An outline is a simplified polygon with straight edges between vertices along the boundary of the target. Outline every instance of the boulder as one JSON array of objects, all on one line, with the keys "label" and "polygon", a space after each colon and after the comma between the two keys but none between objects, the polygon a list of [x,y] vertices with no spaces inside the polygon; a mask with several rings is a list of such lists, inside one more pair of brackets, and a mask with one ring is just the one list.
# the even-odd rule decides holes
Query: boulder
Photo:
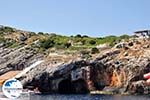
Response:
[{"label": "boulder", "polygon": [[27,38],[23,33],[20,33],[19,37],[19,41],[22,42],[28,39]]}]

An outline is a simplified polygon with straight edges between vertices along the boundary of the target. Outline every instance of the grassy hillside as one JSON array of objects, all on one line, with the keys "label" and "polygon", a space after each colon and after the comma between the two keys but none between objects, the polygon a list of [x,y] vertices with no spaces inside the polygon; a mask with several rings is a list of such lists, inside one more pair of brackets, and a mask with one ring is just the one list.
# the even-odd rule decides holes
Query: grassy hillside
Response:
[{"label": "grassy hillside", "polygon": [[111,46],[112,46],[117,42],[121,41],[123,39],[127,39],[131,37],[127,35],[117,36],[113,36],[99,37],[95,38],[84,35],[82,37],[80,34],[73,36],[63,36],[52,33],[50,34],[41,32],[37,33],[24,31],[17,30],[13,28],[9,27],[5,27],[3,26],[1,27],[0,28],[0,43],[3,43],[6,47],[10,47],[13,48],[18,46],[19,45],[24,45],[26,44],[35,46],[40,49],[42,49],[44,50],[53,48],[58,49],[63,49],[74,50],[92,48],[97,46],[98,45],[103,44],[107,44]]}]

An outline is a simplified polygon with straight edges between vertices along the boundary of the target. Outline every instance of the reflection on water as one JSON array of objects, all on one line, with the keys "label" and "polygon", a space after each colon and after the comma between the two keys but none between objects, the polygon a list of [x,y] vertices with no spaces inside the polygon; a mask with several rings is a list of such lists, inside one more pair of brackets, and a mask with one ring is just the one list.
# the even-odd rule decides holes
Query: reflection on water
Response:
[{"label": "reflection on water", "polygon": [[141,96],[140,95],[136,96],[128,96],[114,95],[31,95],[30,98],[30,100],[150,100],[150,96],[146,95],[145,97],[145,95]]}]

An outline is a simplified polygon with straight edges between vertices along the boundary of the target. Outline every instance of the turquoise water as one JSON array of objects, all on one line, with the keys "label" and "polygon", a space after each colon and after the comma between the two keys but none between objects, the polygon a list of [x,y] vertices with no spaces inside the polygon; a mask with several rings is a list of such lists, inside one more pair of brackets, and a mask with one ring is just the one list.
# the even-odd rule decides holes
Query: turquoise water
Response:
[{"label": "turquoise water", "polygon": [[146,95],[140,96],[141,95],[135,96],[131,95],[133,96],[128,96],[114,95],[31,95],[30,98],[30,100],[150,100],[150,96]]}]

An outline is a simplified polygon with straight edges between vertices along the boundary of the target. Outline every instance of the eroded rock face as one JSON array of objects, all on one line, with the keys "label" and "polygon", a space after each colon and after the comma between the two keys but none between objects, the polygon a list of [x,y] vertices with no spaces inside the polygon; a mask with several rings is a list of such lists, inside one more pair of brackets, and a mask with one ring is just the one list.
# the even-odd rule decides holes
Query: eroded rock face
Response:
[{"label": "eroded rock face", "polygon": [[43,93],[86,93],[93,90],[104,90],[111,91],[114,93],[126,93],[124,92],[131,93],[150,93],[149,86],[145,84],[145,80],[143,77],[144,74],[150,72],[150,48],[145,48],[144,44],[149,45],[150,42],[148,40],[144,41],[142,40],[138,41],[138,43],[134,40],[131,45],[126,44],[127,47],[120,48],[114,49],[114,48],[102,54],[96,58],[90,61],[81,60],[69,62],[64,64],[63,63],[55,65],[51,65],[50,62],[45,62],[39,66],[32,70],[27,74],[26,75],[21,77],[20,79],[24,85],[25,89],[32,85],[32,89],[37,88]]},{"label": "eroded rock face", "polygon": [[[37,67],[29,72],[29,74],[21,77],[24,79],[21,79],[23,84],[24,84],[25,88],[29,86],[32,86],[34,90],[34,88],[38,87],[41,92],[46,93],[44,92],[53,93],[86,93],[92,90],[101,90],[106,86],[108,86],[111,82],[112,70],[108,63],[104,65],[103,62],[105,62],[108,60],[97,60],[99,59],[103,59],[104,56],[101,57],[92,61],[78,60],[80,61],[73,61],[65,64],[53,65],[48,64],[48,61],[46,64],[46,62]],[[107,55],[111,55],[115,56],[115,53],[118,53],[118,51],[113,51],[115,52],[110,52],[106,54],[106,56],[107,58]]]},{"label": "eroded rock face", "polygon": [[[19,79],[23,84],[25,88],[33,90],[38,88],[39,91],[43,93],[87,93],[90,91],[98,90],[111,91],[114,93],[126,93],[124,92],[133,93],[138,93],[142,94],[150,93],[150,88],[146,83],[143,77],[144,74],[150,72],[150,39],[131,39],[131,40],[124,42],[118,44],[112,48],[106,51],[102,51],[102,52],[91,60],[75,60],[65,63],[55,63],[57,60],[53,60],[54,63],[52,65],[52,61],[47,60],[36,67],[32,69],[27,74],[20,77]],[[45,55],[38,53],[34,47],[29,47],[26,45],[20,45],[23,47],[10,48],[6,48],[0,43],[0,75],[12,70],[21,70],[29,66],[39,60],[43,59]],[[23,33],[16,38],[23,42],[29,37],[28,34]],[[38,47],[38,41],[35,41],[35,43]]]},{"label": "eroded rock face", "polygon": [[10,49],[6,48],[0,48],[0,75],[1,75],[5,73],[12,70],[22,70],[27,67],[31,65],[31,64],[35,62],[39,59],[42,59],[43,57],[43,55],[41,54],[39,54],[35,51],[37,50],[32,49],[31,47],[23,46],[23,47],[11,49],[9,48]]}]

